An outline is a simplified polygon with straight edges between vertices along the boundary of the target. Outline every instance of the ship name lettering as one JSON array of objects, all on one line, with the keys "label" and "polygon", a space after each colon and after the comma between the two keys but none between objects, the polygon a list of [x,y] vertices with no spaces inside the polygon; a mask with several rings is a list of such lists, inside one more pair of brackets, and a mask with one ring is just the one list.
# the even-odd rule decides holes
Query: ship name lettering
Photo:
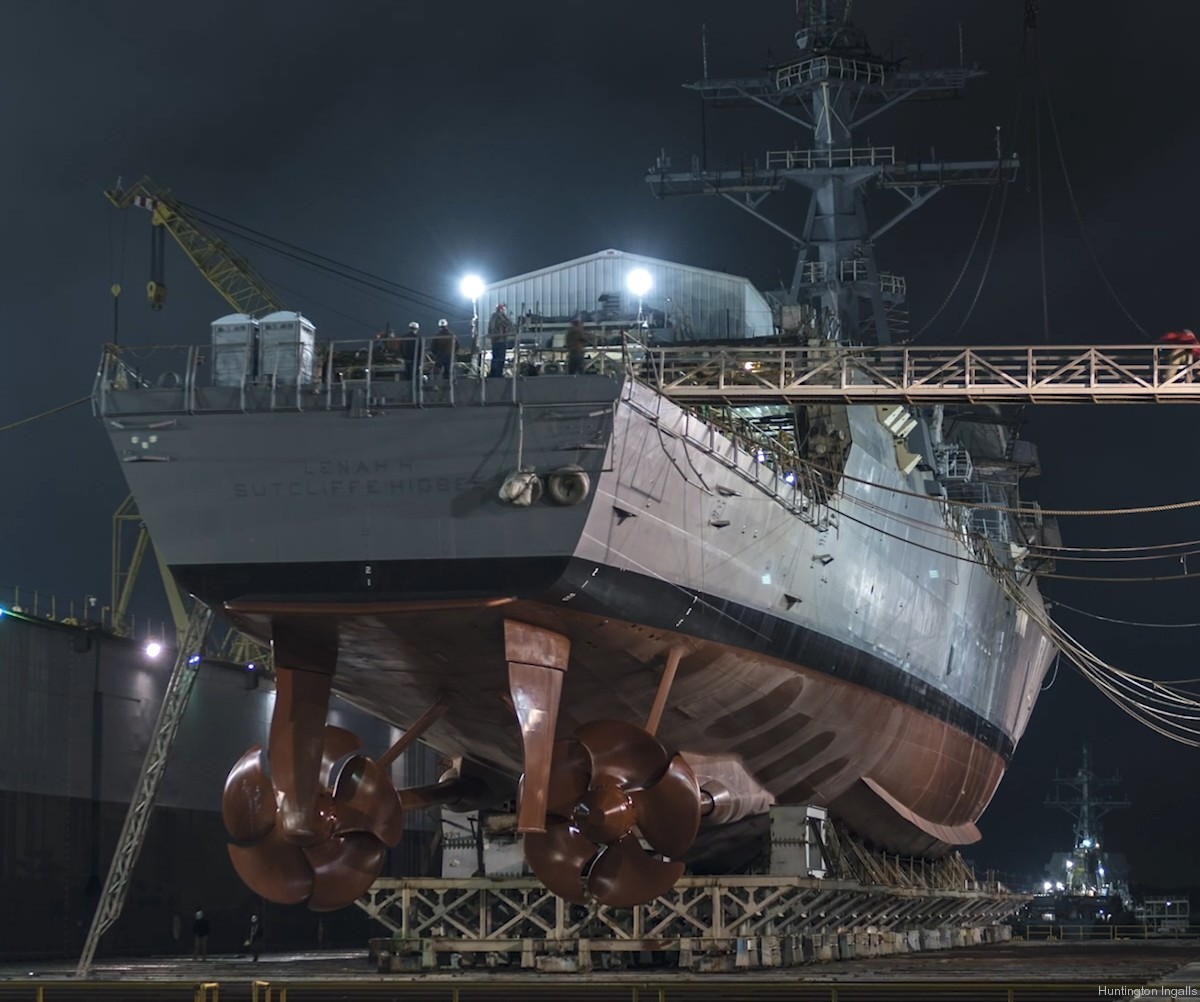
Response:
[{"label": "ship name lettering", "polygon": [[475,482],[471,477],[419,477],[415,478],[378,478],[318,479],[303,481],[239,482],[233,484],[234,498],[258,498],[379,495],[404,496],[435,494],[461,493],[471,488]]},{"label": "ship name lettering", "polygon": [[336,476],[349,477],[379,476],[390,473],[403,472],[412,472],[412,463],[401,460],[377,459],[373,460],[325,460],[306,460],[303,465],[305,475],[328,477]]}]

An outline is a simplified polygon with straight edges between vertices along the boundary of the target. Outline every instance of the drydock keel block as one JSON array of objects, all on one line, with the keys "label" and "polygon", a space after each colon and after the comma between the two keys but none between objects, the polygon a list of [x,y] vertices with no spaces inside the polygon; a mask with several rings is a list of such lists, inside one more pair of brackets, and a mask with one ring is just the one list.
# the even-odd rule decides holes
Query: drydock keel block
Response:
[{"label": "drydock keel block", "polygon": [[371,954],[381,972],[408,971],[454,966],[508,966],[560,972],[623,967],[648,962],[651,952],[671,955],[665,963],[701,973],[792,966],[814,962],[881,956],[1007,941],[1012,931],[1004,922],[1027,898],[981,882],[969,887],[882,887],[851,881],[759,876],[684,877],[661,899],[630,909],[574,906],[548,893],[534,879],[457,879],[412,878],[379,880],[357,904],[392,935],[370,941]]}]

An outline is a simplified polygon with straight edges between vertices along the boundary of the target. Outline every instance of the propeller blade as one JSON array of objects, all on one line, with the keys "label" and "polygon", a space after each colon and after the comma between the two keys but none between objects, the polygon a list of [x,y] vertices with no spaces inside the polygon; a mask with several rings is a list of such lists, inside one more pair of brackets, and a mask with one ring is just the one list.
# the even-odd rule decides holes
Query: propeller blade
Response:
[{"label": "propeller blade", "polygon": [[628,908],[646,903],[668,892],[684,873],[684,863],[658,861],[645,852],[635,836],[629,835],[604,849],[591,868],[587,880],[588,889],[597,900],[610,907]]},{"label": "propeller blade", "polygon": [[283,840],[278,828],[274,828],[264,839],[250,847],[228,844],[228,850],[232,863],[241,880],[258,895],[274,903],[291,905],[304,903],[313,892],[314,882],[313,870],[303,850]]},{"label": "propeller blade", "polygon": [[547,806],[548,812],[569,819],[575,806],[587,791],[591,769],[591,758],[587,750],[580,742],[572,740],[555,741],[548,789]]},{"label": "propeller blade", "polygon": [[565,822],[550,822],[545,833],[525,833],[524,838],[524,852],[527,861],[537,877],[554,894],[578,904],[586,904],[588,899],[584,889],[584,871],[587,864],[596,854],[597,846]]},{"label": "propeller blade", "polygon": [[693,772],[681,756],[677,754],[671,759],[669,767],[661,779],[652,786],[631,794],[637,818],[637,826],[644,838],[659,852],[668,857],[680,857],[692,844],[698,832],[700,821],[700,790]]},{"label": "propeller blade", "polygon": [[355,733],[343,728],[326,724],[324,732],[324,742],[322,752],[321,778],[327,787],[332,788],[336,785],[341,772],[347,762],[362,749],[362,742]]},{"label": "propeller blade", "polygon": [[403,812],[397,793],[388,776],[386,770],[373,760],[361,755],[350,759],[342,770],[333,793],[332,811],[335,818],[334,831],[338,834],[353,832],[369,832],[389,848],[400,843],[404,828]]},{"label": "propeller blade", "polygon": [[314,874],[313,889],[307,905],[311,910],[320,912],[337,910],[352,903],[367,891],[380,874],[386,855],[386,847],[373,835],[361,831],[335,837],[302,850]]},{"label": "propeller blade", "polygon": [[261,746],[256,745],[244,754],[232,768],[227,778],[222,798],[222,814],[226,829],[235,842],[246,844],[255,842],[267,835],[275,825],[277,807],[274,788],[266,772],[265,756]]},{"label": "propeller blade", "polygon": [[591,757],[591,786],[605,784],[619,786],[629,791],[651,785],[666,771],[669,763],[669,756],[661,744],[641,728],[623,721],[602,720],[591,722],[580,727],[576,735]]}]

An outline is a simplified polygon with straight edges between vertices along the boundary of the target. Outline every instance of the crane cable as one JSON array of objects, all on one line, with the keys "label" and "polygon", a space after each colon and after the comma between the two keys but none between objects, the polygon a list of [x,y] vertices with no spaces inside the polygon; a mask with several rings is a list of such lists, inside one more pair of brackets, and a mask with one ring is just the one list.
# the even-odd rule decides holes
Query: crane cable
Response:
[{"label": "crane cable", "polygon": [[208,224],[229,233],[233,233],[256,245],[301,263],[367,286],[425,308],[457,308],[457,305],[338,260],[308,249],[189,203],[181,203],[190,211],[205,218]]}]

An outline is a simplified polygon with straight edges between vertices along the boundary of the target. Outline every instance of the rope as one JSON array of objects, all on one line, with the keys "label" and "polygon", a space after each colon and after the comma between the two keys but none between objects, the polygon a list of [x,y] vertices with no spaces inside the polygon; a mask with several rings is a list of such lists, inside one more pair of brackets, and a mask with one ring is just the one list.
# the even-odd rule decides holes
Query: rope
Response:
[{"label": "rope", "polygon": [[[1151,514],[1200,508],[1200,499],[1158,505],[1105,509],[1040,509],[1041,515],[1086,517],[1097,516],[1117,516]],[[901,488],[884,485],[812,463],[807,463],[810,468],[834,477],[868,485],[876,489],[904,496],[931,500],[930,495]],[[1029,515],[1032,510],[984,502],[974,502],[946,499],[946,503],[963,508]]]},{"label": "rope", "polygon": [[0,427],[0,432],[7,431],[69,409],[91,400],[91,394],[38,414],[15,421]]},{"label": "rope", "polygon": [[965,259],[959,272],[942,303],[923,326],[911,337],[906,340],[904,344],[911,344],[927,332],[947,308],[960,286],[974,256],[983,233],[995,194],[996,186],[990,186],[987,200],[985,204],[984,211]]},{"label": "rope", "polygon": [[[1185,572],[1181,574],[1145,576],[1124,576],[1074,575],[1034,571],[1035,576],[1042,579],[1085,581],[1099,583],[1140,583],[1174,581],[1200,577],[1200,572]],[[858,519],[829,503],[830,510],[854,523],[867,527],[880,534],[914,547],[952,559],[993,569],[993,565],[987,562],[918,543],[904,536],[897,535],[866,521]],[[843,498],[884,516],[904,522],[904,517],[843,492]],[[960,534],[948,526],[935,526],[930,523],[920,522],[910,526],[926,532],[943,534],[949,539],[958,539]]]},{"label": "rope", "polygon": [[1145,329],[1133,316],[1121,300],[1103,268],[1088,236],[1070,178],[1067,166],[1048,82],[1043,71],[1042,77],[1043,87],[1059,161],[1070,202],[1081,235],[1082,241],[1097,272],[1109,294],[1125,317],[1144,338],[1151,340],[1150,336]]},{"label": "rope", "polygon": [[[903,343],[911,344],[927,332],[947,308],[960,286],[972,261],[985,227],[995,195],[997,185],[1003,186],[1001,201],[991,242],[980,280],[967,312],[955,333],[955,339],[962,332],[970,318],[977,303],[989,273],[995,250],[1007,200],[1008,186],[1000,176],[1004,160],[997,136],[997,184],[989,186],[989,191],[982,216],[962,267],[946,296],[939,307],[922,327]],[[1019,83],[1010,133],[1014,138],[1018,133],[1024,100],[1023,90],[1025,83],[1024,75]],[[1021,47],[1021,63],[1025,63],[1025,37],[1023,33]]]},{"label": "rope", "polygon": [[1119,625],[1150,628],[1164,628],[1183,629],[1200,628],[1200,622],[1184,623],[1160,623],[1133,621],[1103,616],[1074,607],[1054,600],[1051,605],[1055,608],[1061,608],[1094,619]]},{"label": "rope", "polygon": [[[1049,305],[1044,202],[1044,173],[1042,163],[1041,107],[1035,96],[1034,107],[1035,131],[1035,156],[1037,175],[1037,206],[1043,328],[1045,343],[1050,343]],[[1037,48],[1035,39],[1032,43],[1035,68],[1037,65]]]},{"label": "rope", "polygon": [[996,248],[1003,220],[1008,194],[1009,185],[1002,181],[998,181],[1003,187],[1000,203],[994,228],[981,275],[973,296],[966,312],[953,337],[955,339],[962,333],[969,321],[978,302],[988,277]]}]

